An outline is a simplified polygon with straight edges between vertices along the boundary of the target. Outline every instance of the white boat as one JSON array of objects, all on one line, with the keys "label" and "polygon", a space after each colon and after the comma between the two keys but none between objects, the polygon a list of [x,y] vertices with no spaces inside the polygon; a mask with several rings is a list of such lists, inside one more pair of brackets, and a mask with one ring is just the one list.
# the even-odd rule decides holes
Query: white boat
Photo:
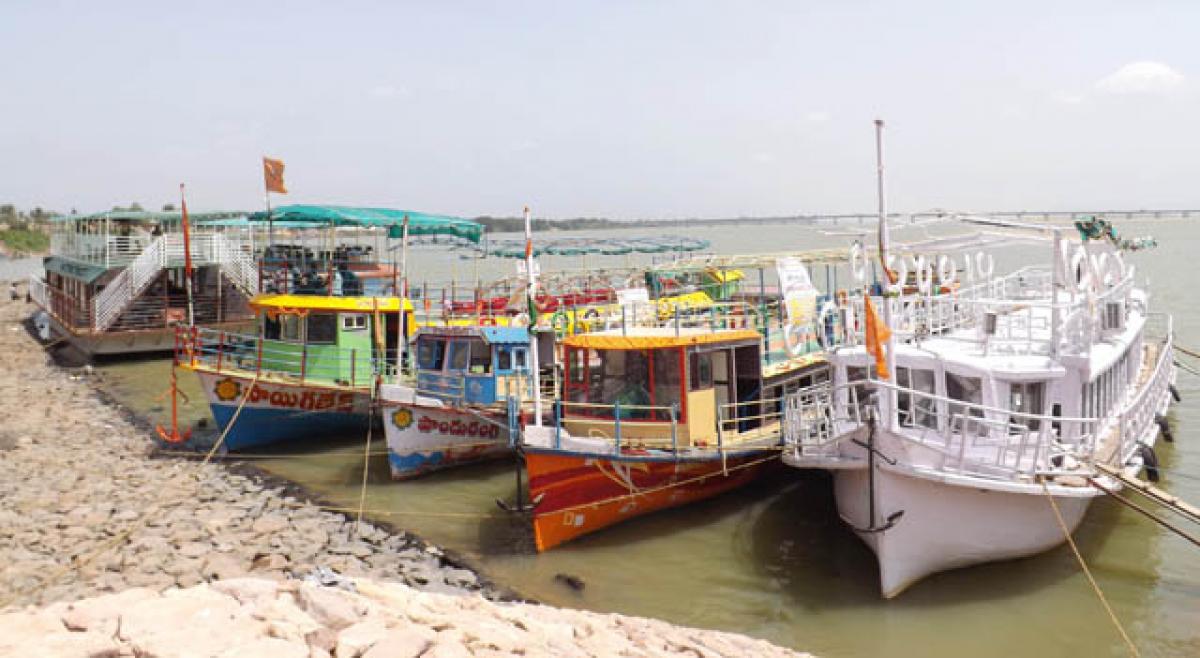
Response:
[{"label": "white boat", "polygon": [[[1036,554],[1061,544],[1076,529],[1101,488],[1119,490],[1122,483],[1095,468],[1104,464],[1136,476],[1160,433],[1174,375],[1171,317],[1149,312],[1148,293],[1136,285],[1134,267],[1127,263],[1115,234],[1076,241],[1072,227],[1009,226],[1010,237],[1035,243],[1021,253],[1043,255],[1043,262],[993,276],[993,256],[982,251],[936,252],[950,243],[930,243],[886,259],[899,276],[881,296],[847,296],[840,302],[845,344],[829,350],[832,382],[791,394],[786,401],[784,462],[795,467],[832,470],[839,514],[877,555],[882,596],[892,598],[928,575],[948,569]],[[870,354],[864,326],[868,302],[893,332],[885,358]],[[868,279],[862,248],[856,246],[854,274],[865,287]]]}]

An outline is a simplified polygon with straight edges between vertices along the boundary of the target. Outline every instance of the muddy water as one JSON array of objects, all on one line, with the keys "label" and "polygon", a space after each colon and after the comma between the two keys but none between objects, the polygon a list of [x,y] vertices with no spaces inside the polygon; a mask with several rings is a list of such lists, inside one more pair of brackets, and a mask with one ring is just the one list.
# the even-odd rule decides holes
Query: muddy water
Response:
[{"label": "muddy water", "polygon": [[[827,476],[788,471],[715,500],[635,520],[539,556],[531,553],[526,528],[500,511],[494,500],[511,498],[514,488],[511,462],[465,468],[406,483],[390,483],[384,457],[372,456],[366,507],[378,516],[471,557],[491,577],[550,604],[652,616],[678,623],[743,632],[827,656],[1095,656],[1124,655],[1123,644],[1066,546],[1036,557],[950,572],[925,580],[894,601],[879,600],[874,557],[837,518]],[[1117,614],[1145,656],[1200,655],[1200,550],[1114,503],[1103,499],[1094,504],[1076,537],[1081,550]],[[1153,288],[1152,309],[1173,311],[1181,345],[1200,347],[1200,310],[1194,290],[1196,254],[1200,254],[1200,225],[1184,220],[1121,224],[1119,230],[1128,235],[1154,234],[1160,248],[1132,257]],[[287,454],[254,458],[265,469],[301,483],[340,505],[357,506],[366,436],[344,436],[286,448]],[[1185,401],[1172,412],[1178,443],[1158,446],[1166,488],[1196,503],[1200,495],[1200,379],[1181,372],[1178,384]],[[108,363],[101,367],[113,392],[129,406],[158,420],[167,418],[170,401],[161,397],[169,371],[168,362],[143,360]],[[729,252],[761,251],[765,239],[774,250],[844,244],[847,238],[777,226],[691,230]],[[415,278],[471,277],[476,263],[447,261],[442,253],[419,251],[413,256]],[[180,384],[192,399],[180,409],[188,425],[208,416],[192,376],[181,371]],[[587,584],[580,592],[554,579],[559,573],[575,575]],[[624,259],[595,260],[589,267],[624,264]],[[381,436],[374,436],[372,451],[383,450]],[[512,271],[506,260],[496,270]]]}]

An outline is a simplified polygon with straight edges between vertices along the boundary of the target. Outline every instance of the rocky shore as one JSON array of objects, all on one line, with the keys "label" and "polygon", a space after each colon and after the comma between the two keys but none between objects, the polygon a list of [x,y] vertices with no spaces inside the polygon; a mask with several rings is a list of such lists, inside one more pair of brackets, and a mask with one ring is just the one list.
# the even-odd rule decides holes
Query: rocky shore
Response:
[{"label": "rocky shore", "polygon": [[795,655],[764,642],[730,634],[673,627],[662,622],[503,601],[501,592],[420,539],[331,513],[259,478],[200,461],[156,458],[148,432],[101,398],[88,381],[90,368],[66,369],[53,365],[22,324],[34,307],[0,298],[0,564],[0,655],[298,655],[302,656],[503,655]]}]

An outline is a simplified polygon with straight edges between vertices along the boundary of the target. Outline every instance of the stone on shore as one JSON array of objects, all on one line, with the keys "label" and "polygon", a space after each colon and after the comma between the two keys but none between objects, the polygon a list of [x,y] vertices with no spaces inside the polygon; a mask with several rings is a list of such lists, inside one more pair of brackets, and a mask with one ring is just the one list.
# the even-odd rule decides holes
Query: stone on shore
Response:
[{"label": "stone on shore", "polygon": [[494,603],[474,594],[449,595],[418,591],[402,584],[354,580],[354,590],[296,581],[283,583],[245,578],[160,593],[143,589],[0,615],[0,655],[76,656],[81,655],[151,655],[161,657],[253,656],[361,658],[400,658],[440,656],[753,656],[766,658],[805,655],[740,635],[681,627],[650,619],[554,608],[526,603]]}]

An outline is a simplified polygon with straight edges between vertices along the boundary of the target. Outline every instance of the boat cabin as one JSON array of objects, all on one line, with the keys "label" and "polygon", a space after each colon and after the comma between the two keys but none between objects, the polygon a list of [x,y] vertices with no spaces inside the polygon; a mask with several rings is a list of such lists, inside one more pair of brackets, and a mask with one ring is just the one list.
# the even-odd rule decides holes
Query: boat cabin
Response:
[{"label": "boat cabin", "polygon": [[722,330],[640,328],[635,332],[609,331],[568,337],[564,342],[566,372],[559,412],[562,425],[575,436],[623,436],[628,440],[660,442],[681,446],[718,444],[720,420],[743,417],[748,428],[761,424],[758,409],[763,386],[760,334],[752,330]]},{"label": "boat cabin", "polygon": [[489,405],[515,397],[519,400],[532,400],[530,361],[530,331],[525,327],[473,326],[422,327],[416,334],[413,351],[416,357],[417,387],[420,393],[454,404]]},{"label": "boat cabin", "polygon": [[[382,365],[379,373],[389,376],[395,373],[400,317],[400,299],[393,297],[379,298],[268,294],[256,296],[250,303],[258,314],[259,342],[257,360],[260,370],[297,377],[306,381],[326,382],[344,386],[367,387],[372,386],[377,365]],[[404,300],[404,332],[407,336],[414,324],[413,307],[410,301]]]}]

